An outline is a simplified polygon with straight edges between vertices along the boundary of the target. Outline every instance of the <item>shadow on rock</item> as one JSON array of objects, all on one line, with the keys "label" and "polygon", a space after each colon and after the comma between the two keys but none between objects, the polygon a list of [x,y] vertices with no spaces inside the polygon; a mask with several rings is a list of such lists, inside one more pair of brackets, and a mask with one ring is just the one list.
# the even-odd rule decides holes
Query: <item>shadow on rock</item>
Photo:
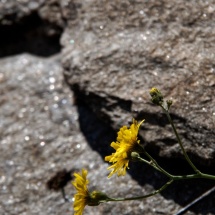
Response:
[{"label": "shadow on rock", "polygon": [[0,57],[4,57],[19,54],[25,52],[30,53],[34,55],[45,57],[51,56],[60,52],[61,47],[59,41],[62,31],[62,30],[59,26],[46,22],[40,18],[37,12],[33,12],[33,13],[23,18],[18,22],[11,25],[0,25],[0,31],[1,37],[0,44],[1,48],[0,53]]}]

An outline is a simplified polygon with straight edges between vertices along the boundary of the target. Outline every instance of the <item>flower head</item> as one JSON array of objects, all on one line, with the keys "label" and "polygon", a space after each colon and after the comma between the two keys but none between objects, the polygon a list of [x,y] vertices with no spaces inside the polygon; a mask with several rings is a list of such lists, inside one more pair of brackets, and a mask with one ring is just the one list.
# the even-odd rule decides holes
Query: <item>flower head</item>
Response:
[{"label": "flower head", "polygon": [[113,154],[105,157],[106,162],[107,161],[114,164],[112,166],[108,167],[108,170],[113,169],[109,175],[108,177],[111,177],[115,172],[119,176],[125,175],[126,173],[126,168],[128,168],[129,161],[131,158],[131,153],[137,150],[137,146],[138,146],[140,141],[139,141],[137,137],[140,125],[145,121],[143,120],[139,123],[135,120],[133,120],[133,124],[128,129],[127,126],[123,126],[118,133],[117,140],[116,142],[112,142],[111,145],[116,151],[115,153],[111,153]]},{"label": "flower head", "polygon": [[87,185],[89,184],[89,180],[87,180],[87,174],[88,174],[87,170],[83,169],[82,170],[82,174],[80,173],[74,173],[75,179],[72,183],[75,188],[76,188],[77,192],[74,197],[75,198],[74,205],[74,211],[75,211],[74,215],[82,215],[83,213],[83,211],[86,205],[92,206],[96,206],[103,202],[107,201],[109,198],[106,194],[99,191],[93,191],[91,194],[88,190]]},{"label": "flower head", "polygon": [[73,215],[82,215],[84,208],[87,204],[88,200],[90,196],[90,194],[88,190],[87,186],[89,182],[89,180],[87,180],[87,170],[83,169],[82,170],[82,176],[81,173],[74,173],[75,180],[72,183],[75,188],[76,188],[77,192],[74,197],[75,199],[74,204],[74,208],[75,214]]}]

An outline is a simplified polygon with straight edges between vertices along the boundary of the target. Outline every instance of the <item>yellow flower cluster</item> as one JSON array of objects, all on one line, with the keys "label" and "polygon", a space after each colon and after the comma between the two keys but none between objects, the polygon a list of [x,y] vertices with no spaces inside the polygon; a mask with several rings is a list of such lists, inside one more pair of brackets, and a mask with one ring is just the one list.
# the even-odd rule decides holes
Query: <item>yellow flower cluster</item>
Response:
[{"label": "yellow flower cluster", "polygon": [[[128,168],[129,161],[131,158],[131,153],[136,152],[140,141],[138,139],[138,133],[140,125],[145,121],[143,120],[139,123],[135,120],[133,120],[133,124],[128,129],[127,126],[123,126],[118,133],[117,140],[116,142],[112,142],[111,145],[116,151],[116,152],[109,156],[105,156],[105,160],[114,164],[107,169],[113,169],[108,177],[111,177],[115,172],[119,176],[126,174],[126,168]],[[89,184],[89,180],[87,180],[87,176],[88,172],[84,169],[82,169],[82,173],[74,173],[75,180],[72,183],[75,188],[77,192],[74,197],[74,211],[75,211],[74,215],[82,215],[84,209],[86,205],[93,206],[99,205],[99,204],[108,200],[109,198],[107,195],[98,191],[94,191],[90,193],[87,186]]]},{"label": "yellow flower cluster", "polygon": [[126,173],[126,168],[128,168],[129,161],[131,158],[131,153],[136,151],[137,146],[140,142],[137,137],[140,125],[145,121],[143,120],[139,123],[135,120],[133,120],[133,124],[128,129],[127,126],[123,126],[118,133],[117,140],[116,142],[112,142],[111,145],[116,151],[115,153],[111,153],[113,154],[105,157],[105,161],[107,161],[114,164],[112,166],[108,167],[108,170],[113,169],[109,175],[108,177],[111,177],[115,172],[119,176],[125,175]]}]

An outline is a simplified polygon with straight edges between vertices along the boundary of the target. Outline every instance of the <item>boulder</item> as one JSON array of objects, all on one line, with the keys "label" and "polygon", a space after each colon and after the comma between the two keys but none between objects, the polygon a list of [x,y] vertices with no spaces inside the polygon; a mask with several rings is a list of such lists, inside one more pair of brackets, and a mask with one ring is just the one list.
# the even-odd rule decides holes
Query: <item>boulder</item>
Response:
[{"label": "boulder", "polygon": [[[108,166],[101,155],[105,151],[100,147],[105,143],[107,148],[114,137],[112,130],[97,120],[95,116],[84,106],[77,107],[73,94],[69,89],[64,81],[60,60],[60,55],[45,59],[26,54],[0,59],[0,112],[1,118],[0,125],[1,145],[0,156],[1,169],[0,182],[1,189],[0,193],[0,214],[48,214],[52,215],[67,214],[73,214],[72,202],[75,190],[71,184],[72,177],[74,171],[80,171],[83,167],[89,171],[88,178],[90,182],[89,189],[98,189],[113,197],[121,197],[147,194],[165,183],[164,178],[158,179],[154,177],[155,172],[149,167],[140,165],[146,176],[133,179],[134,173],[128,174],[124,177],[108,179]],[[153,199],[148,199],[144,201],[134,201],[105,204],[95,207],[86,207],[85,214],[93,215],[110,214],[132,214],[137,215],[143,213],[153,215],[155,211],[167,213],[179,210],[179,205],[161,195],[157,195]],[[62,187],[69,201],[65,202],[61,193]],[[84,114],[86,122],[81,119],[81,126],[79,120],[79,114]],[[83,135],[82,130],[87,130],[87,135]],[[157,204],[163,207],[155,206]]]},{"label": "boulder", "polygon": [[99,119],[108,124],[116,131],[123,125],[130,125],[133,117],[139,120],[146,119],[140,133],[143,140],[142,143],[153,153],[165,158],[183,158],[182,153],[167,119],[160,108],[152,104],[150,100],[149,91],[152,87],[157,87],[162,91],[166,99],[173,99],[171,114],[187,152],[195,163],[210,166],[215,165],[215,134],[214,129],[215,111],[214,107],[215,99],[214,95],[215,89],[214,43],[213,36],[215,32],[213,25],[214,19],[214,5],[204,2],[197,4],[193,1],[137,1],[126,1],[114,2],[93,0],[95,1],[82,1],[81,5],[77,10],[77,18],[68,22],[68,28],[64,31],[61,42],[64,47],[62,60],[64,68],[65,79],[75,93],[76,97],[83,102],[96,114]]}]

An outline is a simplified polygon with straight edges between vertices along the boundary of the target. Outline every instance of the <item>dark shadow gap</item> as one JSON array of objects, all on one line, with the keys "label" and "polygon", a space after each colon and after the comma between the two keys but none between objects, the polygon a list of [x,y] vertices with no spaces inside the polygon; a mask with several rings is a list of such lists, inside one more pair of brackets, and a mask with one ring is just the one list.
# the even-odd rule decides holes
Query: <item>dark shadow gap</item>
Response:
[{"label": "dark shadow gap", "polygon": [[90,109],[85,106],[82,102],[78,101],[78,106],[79,118],[80,128],[91,148],[99,153],[104,160],[104,157],[109,155],[113,152],[110,146],[111,142],[116,139],[116,134],[111,127],[106,124],[97,118],[95,116],[91,111]]},{"label": "dark shadow gap", "polygon": [[56,54],[60,52],[61,48],[59,41],[62,31],[60,27],[42,20],[39,16],[37,12],[33,12],[32,14],[19,20],[18,22],[11,25],[0,25],[0,58],[19,54],[24,53],[29,53],[37,56],[46,57]]}]

